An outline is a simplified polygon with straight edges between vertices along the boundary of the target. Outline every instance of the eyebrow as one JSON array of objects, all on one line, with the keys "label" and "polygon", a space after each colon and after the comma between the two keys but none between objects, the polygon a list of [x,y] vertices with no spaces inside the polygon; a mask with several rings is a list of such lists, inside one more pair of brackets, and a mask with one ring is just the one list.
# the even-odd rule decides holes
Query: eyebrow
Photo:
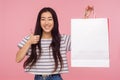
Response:
[{"label": "eyebrow", "polygon": [[[42,17],[40,18],[44,18],[46,17]],[[49,17],[47,18],[51,18],[53,17]]]}]

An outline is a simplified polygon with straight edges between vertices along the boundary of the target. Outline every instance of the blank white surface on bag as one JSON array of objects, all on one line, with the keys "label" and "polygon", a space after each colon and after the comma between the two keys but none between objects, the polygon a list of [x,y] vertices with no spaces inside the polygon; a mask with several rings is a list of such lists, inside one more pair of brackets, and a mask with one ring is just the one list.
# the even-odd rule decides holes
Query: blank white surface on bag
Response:
[{"label": "blank white surface on bag", "polygon": [[92,19],[71,19],[71,66],[74,67],[109,67],[109,53],[108,36],[108,23],[107,18],[92,18],[94,19],[90,18]]}]

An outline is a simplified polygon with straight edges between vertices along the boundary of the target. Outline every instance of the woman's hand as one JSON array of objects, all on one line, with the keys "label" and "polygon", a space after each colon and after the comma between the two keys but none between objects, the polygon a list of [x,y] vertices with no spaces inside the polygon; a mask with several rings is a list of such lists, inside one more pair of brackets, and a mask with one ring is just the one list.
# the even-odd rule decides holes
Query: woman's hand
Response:
[{"label": "woman's hand", "polygon": [[85,18],[89,18],[90,15],[93,10],[94,12],[94,7],[92,5],[88,5],[85,9],[84,19]]},{"label": "woman's hand", "polygon": [[39,40],[40,36],[39,35],[35,35],[31,34],[29,40],[25,43],[23,47],[19,49],[16,55],[16,62],[19,62],[17,63],[21,62],[24,58],[29,48],[30,48],[31,44],[37,44]]},{"label": "woman's hand", "polygon": [[28,41],[30,44],[37,44],[39,41],[40,35],[34,35],[32,34],[31,33],[30,38]]}]

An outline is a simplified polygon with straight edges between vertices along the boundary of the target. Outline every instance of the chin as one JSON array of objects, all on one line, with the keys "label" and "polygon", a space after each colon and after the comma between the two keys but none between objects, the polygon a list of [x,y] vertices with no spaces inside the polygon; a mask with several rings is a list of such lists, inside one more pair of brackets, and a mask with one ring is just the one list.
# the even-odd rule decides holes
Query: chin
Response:
[{"label": "chin", "polygon": [[44,30],[45,33],[50,33],[52,31],[50,30]]}]

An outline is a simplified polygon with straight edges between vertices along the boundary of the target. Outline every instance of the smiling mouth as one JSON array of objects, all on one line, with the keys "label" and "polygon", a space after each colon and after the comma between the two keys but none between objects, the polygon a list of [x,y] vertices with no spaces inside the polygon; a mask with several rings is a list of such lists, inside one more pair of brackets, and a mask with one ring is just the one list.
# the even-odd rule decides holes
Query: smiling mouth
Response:
[{"label": "smiling mouth", "polygon": [[48,26],[43,27],[46,29],[50,29],[50,27]]}]

